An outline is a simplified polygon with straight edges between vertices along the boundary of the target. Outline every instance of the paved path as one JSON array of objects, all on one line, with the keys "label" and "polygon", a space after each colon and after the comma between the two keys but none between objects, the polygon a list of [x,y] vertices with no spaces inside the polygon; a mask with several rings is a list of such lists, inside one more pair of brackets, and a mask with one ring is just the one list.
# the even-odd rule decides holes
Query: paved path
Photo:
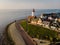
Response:
[{"label": "paved path", "polygon": [[35,45],[35,43],[34,43],[32,38],[27,34],[21,26],[20,23],[20,21],[16,21],[16,27],[17,29],[20,33],[26,43],[26,45]]},{"label": "paved path", "polygon": [[14,23],[12,24],[11,24],[8,30],[9,35],[11,36],[13,41],[15,42],[15,45],[26,45],[22,37],[18,31],[15,26],[15,23]]}]

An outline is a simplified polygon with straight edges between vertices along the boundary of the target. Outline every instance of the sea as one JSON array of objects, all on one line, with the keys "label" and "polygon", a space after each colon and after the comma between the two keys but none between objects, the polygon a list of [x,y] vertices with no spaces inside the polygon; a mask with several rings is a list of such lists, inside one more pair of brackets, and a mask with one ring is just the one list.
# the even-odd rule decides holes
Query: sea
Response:
[{"label": "sea", "polygon": [[[32,9],[0,9],[0,33],[3,33],[4,32],[7,25],[12,22],[16,20],[24,19],[25,18],[32,15]],[[36,9],[35,12],[35,16],[39,16],[43,13],[60,13],[60,9]]]}]

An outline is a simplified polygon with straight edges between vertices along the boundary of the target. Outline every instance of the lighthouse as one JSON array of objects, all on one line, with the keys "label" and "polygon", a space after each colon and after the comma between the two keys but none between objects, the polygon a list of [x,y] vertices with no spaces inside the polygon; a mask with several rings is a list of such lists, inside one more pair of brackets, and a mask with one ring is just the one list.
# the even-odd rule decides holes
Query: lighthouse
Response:
[{"label": "lighthouse", "polygon": [[33,9],[32,14],[33,17],[35,13],[35,9]]}]

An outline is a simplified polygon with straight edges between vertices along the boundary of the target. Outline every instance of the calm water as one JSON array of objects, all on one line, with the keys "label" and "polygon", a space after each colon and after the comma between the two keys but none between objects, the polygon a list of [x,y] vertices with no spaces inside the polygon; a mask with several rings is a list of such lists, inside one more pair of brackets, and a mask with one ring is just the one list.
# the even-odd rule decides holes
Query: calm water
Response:
[{"label": "calm water", "polygon": [[[32,10],[30,9],[22,9],[18,10],[0,10],[0,33],[4,31],[6,26],[8,26],[6,25],[14,21],[15,20],[17,20],[25,18],[27,16],[31,15]],[[36,9],[35,15],[37,15],[37,16],[41,14],[42,13],[50,13],[55,12],[53,13],[58,12],[59,14],[60,10],[60,9],[49,9],[41,10],[43,9],[40,10]]]}]

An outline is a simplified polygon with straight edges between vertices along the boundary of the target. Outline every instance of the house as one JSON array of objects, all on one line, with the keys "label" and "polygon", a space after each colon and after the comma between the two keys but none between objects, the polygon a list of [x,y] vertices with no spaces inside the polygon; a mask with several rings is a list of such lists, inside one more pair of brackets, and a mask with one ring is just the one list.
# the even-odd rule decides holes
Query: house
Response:
[{"label": "house", "polygon": [[34,16],[35,10],[33,8],[33,10],[32,13],[33,11],[32,16],[28,16],[28,22],[30,22],[32,24],[37,25],[37,24],[46,28],[48,28],[54,30],[59,30],[60,32],[60,17],[59,19],[56,13],[45,14],[41,14],[41,16],[37,18],[38,17]]},{"label": "house", "polygon": [[56,30],[56,27],[54,26],[49,27],[53,30]]},{"label": "house", "polygon": [[58,38],[60,38],[60,32],[58,32]]},{"label": "house", "polygon": [[37,25],[36,24],[38,23],[38,19],[33,19],[31,20],[31,24]]},{"label": "house", "polygon": [[50,22],[48,21],[43,21],[43,27],[48,28],[49,28],[49,26]]},{"label": "house", "polygon": [[56,18],[55,21],[54,21],[51,23],[50,24],[51,29],[55,30],[59,30],[58,29],[60,26],[59,21],[58,23]]},{"label": "house", "polygon": [[54,19],[50,16],[49,15],[48,20],[52,20]]},{"label": "house", "polygon": [[39,18],[37,24],[39,25],[43,25],[42,20],[43,19]]},{"label": "house", "polygon": [[[48,28],[50,28],[54,30],[56,29],[56,31],[59,26],[60,26],[58,22],[56,21],[58,21],[58,17],[57,17],[56,13],[53,13],[49,14],[43,14],[39,17],[42,19],[42,24],[43,22],[42,26],[43,24],[43,27]],[[40,24],[41,24],[41,22],[39,20]]]},{"label": "house", "polygon": [[43,14],[41,14],[40,18],[42,19],[46,19],[47,17],[47,15]]},{"label": "house", "polygon": [[59,33],[60,32],[60,28],[58,28]]},{"label": "house", "polygon": [[35,16],[28,16],[27,20],[29,21],[27,22],[32,22],[30,21],[36,18],[36,16]]},{"label": "house", "polygon": [[58,22],[60,22],[60,18],[58,18]]}]

